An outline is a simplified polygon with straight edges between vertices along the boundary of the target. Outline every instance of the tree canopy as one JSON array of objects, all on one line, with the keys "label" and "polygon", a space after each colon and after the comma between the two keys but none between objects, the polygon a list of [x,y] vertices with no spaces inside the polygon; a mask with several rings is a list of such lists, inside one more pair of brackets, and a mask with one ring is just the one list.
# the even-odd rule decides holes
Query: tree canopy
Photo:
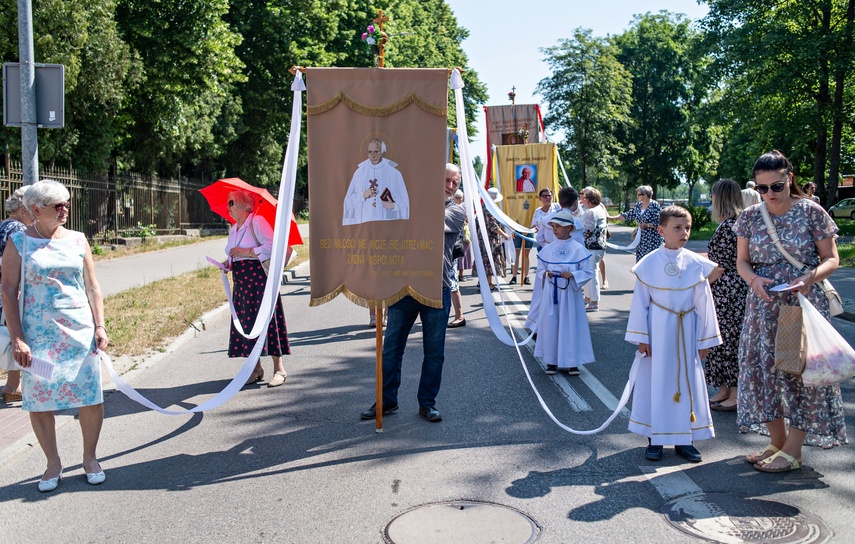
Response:
[{"label": "tree canopy", "polygon": [[[181,174],[210,179],[223,176],[240,176],[262,185],[278,182],[290,121],[292,66],[370,67],[376,62],[359,37],[381,8],[391,19],[385,28],[391,33],[385,61],[387,67],[463,67],[469,133],[476,134],[474,123],[478,106],[486,101],[486,88],[469,66],[461,42],[467,35],[443,0],[154,0],[41,0],[33,5],[36,62],[62,63],[66,66],[66,129],[39,132],[41,159],[100,173],[119,168],[168,176]],[[18,58],[16,0],[0,0],[0,53],[5,61]],[[20,131],[4,127],[0,136],[12,154],[20,154]]]}]

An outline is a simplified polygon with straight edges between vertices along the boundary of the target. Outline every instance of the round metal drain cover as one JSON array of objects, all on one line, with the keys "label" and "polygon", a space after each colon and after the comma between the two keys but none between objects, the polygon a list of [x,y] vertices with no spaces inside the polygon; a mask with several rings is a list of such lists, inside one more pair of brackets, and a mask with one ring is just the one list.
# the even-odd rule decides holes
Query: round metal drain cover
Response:
[{"label": "round metal drain cover", "polygon": [[832,533],[821,519],[789,505],[767,500],[747,498],[725,493],[714,493],[685,497],[669,502],[663,507],[662,512],[670,523],[679,530],[690,535],[718,543],[735,544],[750,542],[759,542],[779,544],[802,544],[826,542]]},{"label": "round metal drain cover", "polygon": [[541,529],[528,515],[507,506],[485,502],[460,500],[456,501],[426,504],[413,508],[394,517],[386,526],[383,532],[386,542],[393,544],[429,544],[439,542],[450,544],[506,543],[521,544],[534,542]]}]

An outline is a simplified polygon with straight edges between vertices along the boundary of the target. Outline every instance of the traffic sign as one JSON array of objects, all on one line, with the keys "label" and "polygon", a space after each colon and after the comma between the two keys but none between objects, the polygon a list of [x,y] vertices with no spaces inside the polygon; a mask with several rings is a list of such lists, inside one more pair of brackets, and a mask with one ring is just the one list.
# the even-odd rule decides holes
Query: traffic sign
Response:
[{"label": "traffic sign", "polygon": [[[64,66],[60,64],[46,64],[36,63],[35,68],[36,108],[36,122],[38,128],[64,128]],[[22,126],[21,105],[20,72],[19,63],[3,63],[3,122],[5,126]]]}]

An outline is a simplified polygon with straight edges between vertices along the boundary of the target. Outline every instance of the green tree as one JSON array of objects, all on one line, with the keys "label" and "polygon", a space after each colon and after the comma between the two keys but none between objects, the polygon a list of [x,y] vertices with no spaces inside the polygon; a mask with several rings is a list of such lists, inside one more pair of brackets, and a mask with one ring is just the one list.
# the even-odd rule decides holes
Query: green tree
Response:
[{"label": "green tree", "polygon": [[223,18],[229,7],[228,0],[119,0],[116,12],[117,21],[126,41],[141,58],[144,66],[141,83],[126,102],[122,113],[134,121],[118,144],[128,165],[142,172],[172,174],[181,160],[222,155],[224,142],[218,137],[229,136],[228,131],[216,132],[215,127],[222,112],[234,112],[237,107],[233,102],[232,86],[244,80],[243,66],[233,50],[241,41],[241,36],[231,30]]},{"label": "green tree", "polygon": [[684,16],[662,12],[655,14],[637,15],[630,30],[614,39],[619,50],[618,59],[633,76],[632,94],[633,98],[630,114],[631,121],[621,136],[626,148],[621,155],[622,170],[627,174],[626,187],[643,184],[674,188],[679,182],[679,167],[686,141],[686,126],[688,118],[686,104],[689,99],[692,74],[691,40],[693,31],[689,22]]},{"label": "green tree", "polygon": [[752,124],[755,142],[760,142],[755,155],[774,146],[785,151],[801,172],[811,175],[827,205],[835,199],[840,170],[842,149],[851,125],[851,107],[847,99],[847,84],[851,84],[853,69],[853,31],[855,27],[855,0],[833,2],[826,0],[805,0],[797,2],[782,0],[711,0],[709,13],[702,22],[711,49],[718,51],[717,66],[722,79],[732,91],[726,96],[730,109]]},{"label": "green tree", "polygon": [[[128,119],[119,115],[120,108],[135,84],[139,70],[139,63],[118,33],[114,18],[115,2],[111,0],[92,2],[81,0],[43,0],[33,4],[33,31],[36,62],[64,64],[65,70],[65,129],[39,131],[40,161],[78,167],[91,172],[105,172],[109,166],[116,139],[125,129]],[[1,0],[0,27],[8,30],[0,35],[0,56],[7,60],[18,59],[17,7],[15,0]],[[0,133],[0,140],[7,144],[14,154],[20,154],[20,131],[16,128],[5,128]]]},{"label": "green tree", "polygon": [[622,148],[616,129],[628,121],[632,96],[632,77],[616,59],[616,48],[603,38],[593,38],[589,29],[575,29],[573,38],[561,40],[559,45],[542,49],[553,74],[538,83],[537,90],[550,105],[544,121],[550,129],[561,131],[563,135],[561,146],[569,161],[573,177],[579,180],[581,186],[588,185],[589,169],[595,169],[607,177],[613,176],[617,167],[617,158]]}]

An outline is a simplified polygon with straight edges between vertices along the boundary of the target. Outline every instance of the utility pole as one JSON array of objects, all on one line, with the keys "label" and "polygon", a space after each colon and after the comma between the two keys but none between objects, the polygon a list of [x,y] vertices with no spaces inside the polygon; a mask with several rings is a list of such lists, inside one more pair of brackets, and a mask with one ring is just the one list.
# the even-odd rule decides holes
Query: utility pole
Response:
[{"label": "utility pole", "polygon": [[17,0],[18,13],[19,51],[21,96],[21,131],[23,184],[28,185],[38,181],[39,175],[35,77],[34,47],[33,42],[32,9],[31,0]]}]

